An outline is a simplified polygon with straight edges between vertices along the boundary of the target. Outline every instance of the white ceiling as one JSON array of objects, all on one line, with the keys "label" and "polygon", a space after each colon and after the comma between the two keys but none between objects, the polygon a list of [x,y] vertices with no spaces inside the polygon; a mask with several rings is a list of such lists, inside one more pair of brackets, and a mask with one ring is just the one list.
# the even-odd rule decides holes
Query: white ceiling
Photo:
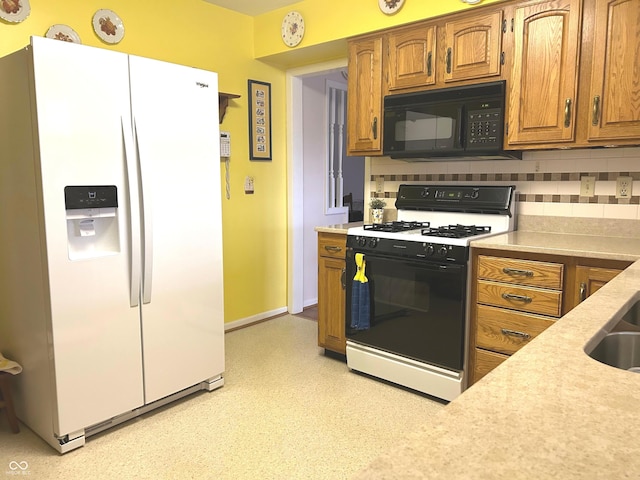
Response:
[{"label": "white ceiling", "polygon": [[251,16],[255,16],[299,2],[301,0],[204,0],[215,5]]}]

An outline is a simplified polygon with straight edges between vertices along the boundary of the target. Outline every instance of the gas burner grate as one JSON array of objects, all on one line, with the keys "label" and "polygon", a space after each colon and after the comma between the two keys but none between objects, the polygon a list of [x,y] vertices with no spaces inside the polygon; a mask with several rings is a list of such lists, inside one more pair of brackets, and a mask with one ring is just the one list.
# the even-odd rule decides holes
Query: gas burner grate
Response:
[{"label": "gas burner grate", "polygon": [[491,226],[477,226],[473,225],[471,226],[456,224],[458,225],[452,225],[437,227],[426,228],[421,231],[422,235],[450,238],[463,238],[482,234],[491,232]]},{"label": "gas burner grate", "polygon": [[363,226],[364,230],[368,230],[386,232],[400,232],[412,230],[428,228],[430,226],[430,222],[401,221],[394,221],[390,222],[386,222],[379,224],[367,224]]}]

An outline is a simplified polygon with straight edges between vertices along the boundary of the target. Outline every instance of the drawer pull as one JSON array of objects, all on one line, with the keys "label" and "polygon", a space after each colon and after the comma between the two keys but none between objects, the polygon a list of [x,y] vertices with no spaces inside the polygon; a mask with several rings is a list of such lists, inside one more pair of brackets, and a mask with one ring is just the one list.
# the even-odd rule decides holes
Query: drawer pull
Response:
[{"label": "drawer pull", "polygon": [[324,246],[324,247],[326,251],[336,253],[342,251],[342,248],[337,246],[328,245]]},{"label": "drawer pull", "polygon": [[510,268],[505,267],[504,269],[503,267],[503,273],[511,275],[516,275],[520,276],[533,277],[534,273],[533,271]]},{"label": "drawer pull", "polygon": [[526,333],[502,328],[501,331],[503,335],[518,337],[523,339],[527,339],[527,340],[531,338],[531,335]]},{"label": "drawer pull", "polygon": [[502,298],[506,300],[516,300],[521,301],[525,303],[530,303],[532,300],[532,298],[527,296],[514,294],[506,293],[502,293]]}]

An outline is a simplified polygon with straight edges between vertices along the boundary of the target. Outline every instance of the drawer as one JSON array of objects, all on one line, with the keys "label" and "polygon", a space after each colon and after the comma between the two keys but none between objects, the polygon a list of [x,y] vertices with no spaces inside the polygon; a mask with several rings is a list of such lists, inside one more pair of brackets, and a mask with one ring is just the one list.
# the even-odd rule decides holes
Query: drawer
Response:
[{"label": "drawer", "polygon": [[557,317],[561,317],[562,292],[558,291],[538,288],[513,285],[482,280],[478,280],[477,285],[477,303],[485,304],[533,313]]},{"label": "drawer", "polygon": [[346,234],[334,234],[321,232],[318,236],[318,252],[319,256],[345,259],[346,254]]},{"label": "drawer", "polygon": [[473,383],[478,381],[492,370],[509,358],[507,355],[492,352],[481,349],[476,349],[475,362],[473,374]]},{"label": "drawer", "polygon": [[561,290],[563,285],[564,264],[505,258],[485,256],[482,255],[478,257],[478,278],[482,279],[498,281],[545,288],[549,288]]},{"label": "drawer", "polygon": [[481,305],[477,305],[476,314],[476,346],[489,350],[506,354],[513,354],[554,323],[554,320],[538,316]]}]

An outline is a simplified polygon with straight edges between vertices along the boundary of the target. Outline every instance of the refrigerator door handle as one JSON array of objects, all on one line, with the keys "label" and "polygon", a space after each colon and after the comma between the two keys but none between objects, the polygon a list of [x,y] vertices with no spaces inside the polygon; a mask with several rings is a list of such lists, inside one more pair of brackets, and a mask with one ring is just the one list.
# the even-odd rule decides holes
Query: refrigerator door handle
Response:
[{"label": "refrigerator door handle", "polygon": [[153,237],[152,206],[150,184],[148,177],[149,173],[145,167],[145,157],[141,154],[140,143],[140,138],[135,116],[133,120],[135,138],[137,147],[137,152],[141,175],[141,196],[143,223],[143,254],[142,299],[144,304],[151,303],[152,289],[153,259]]},{"label": "refrigerator door handle", "polygon": [[132,137],[130,123],[125,128],[125,118],[121,116],[121,125],[124,148],[124,158],[127,177],[127,182],[129,190],[129,215],[130,223],[129,227],[130,265],[130,306],[135,307],[139,306],[141,273],[140,220],[138,206],[133,203],[138,199],[138,184],[136,172],[137,166],[133,152]]}]

